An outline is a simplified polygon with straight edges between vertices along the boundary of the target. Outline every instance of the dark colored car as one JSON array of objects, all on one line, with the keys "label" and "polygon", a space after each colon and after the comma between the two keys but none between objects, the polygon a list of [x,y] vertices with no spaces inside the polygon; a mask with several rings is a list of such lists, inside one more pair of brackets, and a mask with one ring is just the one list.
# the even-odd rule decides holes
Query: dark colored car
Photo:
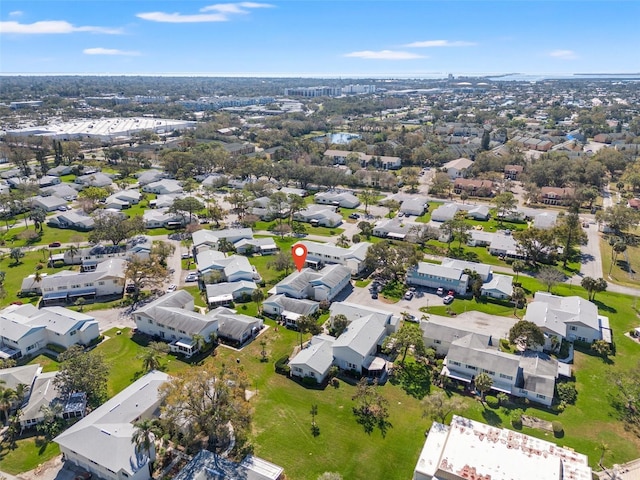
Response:
[{"label": "dark colored car", "polygon": [[378,293],[374,291],[371,295],[371,298],[374,299],[378,299]]},{"label": "dark colored car", "polygon": [[61,242],[56,242],[58,241],[54,242],[53,242],[49,244],[49,247],[55,248],[53,247],[59,247],[61,246]]}]

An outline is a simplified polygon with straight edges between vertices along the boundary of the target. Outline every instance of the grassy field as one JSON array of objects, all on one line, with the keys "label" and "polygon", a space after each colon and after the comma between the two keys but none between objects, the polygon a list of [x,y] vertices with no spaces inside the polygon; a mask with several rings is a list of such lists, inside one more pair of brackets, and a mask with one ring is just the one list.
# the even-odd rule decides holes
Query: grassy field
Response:
[{"label": "grassy field", "polygon": [[437,208],[442,205],[443,205],[443,202],[428,202],[429,207],[427,212],[421,216],[419,216],[414,220],[422,223],[426,223],[430,222],[431,218],[431,213]]},{"label": "grassy field", "polygon": [[25,251],[25,255],[17,266],[14,262],[7,254],[0,256],[0,271],[6,272],[4,285],[6,293],[6,297],[2,299],[2,304],[7,305],[18,300],[24,303],[36,303],[40,297],[26,297],[22,298],[18,296],[24,278],[36,272],[36,266],[41,263],[44,267],[38,271],[42,273],[52,274],[71,267],[67,266],[58,268],[51,268],[47,267],[48,253],[48,249],[44,250],[34,250],[29,251]]},{"label": "grassy field", "polygon": [[[604,278],[617,284],[634,287],[640,286],[640,277],[638,274],[640,267],[640,247],[636,246],[628,246],[625,252],[617,256],[616,264],[612,266],[612,248],[605,239],[601,239],[600,244],[600,248],[602,260]],[[630,267],[625,260],[625,254],[627,254],[629,259]],[[631,270],[631,275],[628,271]]]},{"label": "grassy field", "polygon": [[[304,223],[306,230],[306,234],[312,235],[327,236],[327,237],[341,234],[345,231],[343,228],[335,227],[332,228],[319,226],[317,227],[313,227],[309,224]],[[277,221],[265,222],[267,221],[258,221],[254,227],[254,231],[272,231],[273,227],[277,225]]]},{"label": "grassy field", "polygon": [[26,230],[34,231],[33,224],[26,228],[23,223],[18,222],[15,226],[7,231],[4,228],[0,234],[0,241],[4,241],[6,247],[10,248],[17,247],[46,248],[51,242],[71,243],[75,241],[74,237],[80,237],[86,242],[88,238],[88,233],[67,229],[52,228],[45,225],[43,227],[42,235],[36,238],[34,243],[30,243],[26,240],[20,238],[20,234]]},{"label": "grassy field", "polygon": [[5,443],[0,444],[0,469],[11,474],[16,474],[28,471],[49,460],[60,454],[59,448],[57,444],[52,442],[45,442],[42,437],[32,437],[18,440],[17,440],[15,449],[9,449]]},{"label": "grassy field", "polygon": [[460,314],[469,311],[477,311],[493,315],[501,316],[505,316],[522,318],[525,311],[524,309],[517,309],[514,317],[514,308],[506,302],[496,302],[490,301],[484,298],[479,300],[473,299],[468,299],[456,298],[451,304],[447,305],[437,303],[428,307],[422,307],[419,311],[436,315],[447,316],[449,312]]}]

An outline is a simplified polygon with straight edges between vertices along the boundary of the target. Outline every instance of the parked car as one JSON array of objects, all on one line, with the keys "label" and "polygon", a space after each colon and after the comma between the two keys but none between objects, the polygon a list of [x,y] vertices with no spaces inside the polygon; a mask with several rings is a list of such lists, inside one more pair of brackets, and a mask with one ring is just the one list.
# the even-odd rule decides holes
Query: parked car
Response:
[{"label": "parked car", "polygon": [[450,295],[448,295],[443,298],[443,303],[445,304],[449,304],[453,302],[454,298],[454,296]]},{"label": "parked car", "polygon": [[196,282],[198,279],[198,277],[197,273],[189,273],[185,278],[185,282]]},{"label": "parked car", "polygon": [[419,323],[419,322],[415,315],[406,313],[403,315],[403,319],[406,321],[414,323]]},{"label": "parked car", "polygon": [[371,295],[371,298],[374,299],[378,299],[378,294],[375,290]]},{"label": "parked car", "polygon": [[49,244],[49,247],[53,248],[55,247],[59,247],[61,246],[61,242],[55,241],[57,242],[53,242]]},{"label": "parked car", "polygon": [[348,218],[353,219],[359,219],[360,217],[360,215],[356,213],[351,213],[348,217]]},{"label": "parked car", "polygon": [[131,284],[127,284],[129,285],[126,285],[125,290],[126,293],[135,293],[135,285]]},{"label": "parked car", "polygon": [[187,259],[191,258],[191,253],[189,252],[185,252],[181,254],[181,258],[183,259]]},{"label": "parked car", "polygon": [[177,289],[177,285],[173,284],[172,284],[167,288],[167,292],[172,292],[176,290]]},{"label": "parked car", "polygon": [[63,206],[60,206],[56,209],[59,211],[65,212],[65,211],[69,210],[67,206],[61,205]]},{"label": "parked car", "polygon": [[444,295],[444,289],[441,287],[437,289],[437,295],[441,296]]},{"label": "parked car", "polygon": [[404,299],[407,300],[411,300],[413,298],[414,294],[412,291],[407,291],[404,295]]},{"label": "parked car", "polygon": [[88,480],[92,478],[92,473],[86,471],[79,474],[74,477],[74,480]]},{"label": "parked car", "polygon": [[447,294],[448,296],[452,296],[455,297],[455,291],[451,290],[449,290]]}]

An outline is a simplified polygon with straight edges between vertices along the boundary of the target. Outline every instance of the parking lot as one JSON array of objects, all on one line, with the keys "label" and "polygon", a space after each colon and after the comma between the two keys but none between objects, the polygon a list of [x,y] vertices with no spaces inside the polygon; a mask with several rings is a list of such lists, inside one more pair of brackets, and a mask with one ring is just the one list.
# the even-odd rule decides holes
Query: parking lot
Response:
[{"label": "parking lot", "polygon": [[418,320],[424,314],[419,309],[422,307],[430,307],[443,305],[443,297],[437,295],[434,291],[418,288],[414,293],[414,297],[410,300],[402,299],[395,303],[387,303],[380,295],[378,299],[373,299],[370,290],[371,285],[365,288],[354,287],[352,292],[346,300],[347,302],[356,303],[362,305],[389,311],[395,314],[400,315],[404,312],[414,315]]}]

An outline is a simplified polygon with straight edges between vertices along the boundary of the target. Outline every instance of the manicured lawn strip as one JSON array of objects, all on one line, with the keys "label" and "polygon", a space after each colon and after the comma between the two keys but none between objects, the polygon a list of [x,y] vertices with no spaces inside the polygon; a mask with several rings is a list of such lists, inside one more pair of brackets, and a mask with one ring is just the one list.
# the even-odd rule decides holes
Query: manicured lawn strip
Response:
[{"label": "manicured lawn strip", "polygon": [[207,306],[205,297],[200,290],[196,283],[183,287],[180,289],[185,290],[191,294],[194,299],[194,304],[197,306],[205,307]]},{"label": "manicured lawn strip", "polygon": [[[459,314],[469,311],[477,311],[498,316],[503,316],[514,317],[514,307],[506,302],[502,303],[498,302],[494,302],[484,299],[479,300],[473,299],[468,299],[456,298],[451,304],[445,305],[437,303],[428,307],[422,307],[420,311],[436,315],[447,316],[449,311]],[[525,311],[524,309],[517,309],[517,317],[521,319]]]},{"label": "manicured lawn strip", "polygon": [[431,215],[433,211],[434,210],[440,206],[443,205],[443,202],[428,202],[429,207],[427,212],[421,216],[416,217],[415,221],[423,223],[428,223],[431,219]]},{"label": "manicured lawn strip", "polygon": [[59,370],[59,363],[55,360],[49,356],[45,354],[41,354],[28,361],[28,365],[39,364],[42,368],[43,373],[55,371]]},{"label": "manicured lawn strip", "polygon": [[603,276],[606,280],[611,281],[617,284],[634,287],[640,286],[640,277],[636,274],[632,277],[628,271],[628,267],[625,260],[625,254],[628,254],[632,272],[637,272],[640,267],[640,247],[634,246],[627,246],[627,250],[623,253],[618,255],[616,263],[612,269],[612,249],[607,240],[601,238],[600,243],[600,248],[602,260],[603,272]]},{"label": "manicured lawn strip", "polygon": [[[82,236],[86,242],[88,238],[88,233],[75,231],[70,229],[61,229],[43,226],[42,236],[36,240],[37,244],[30,244],[25,240],[18,238],[18,235],[27,229],[23,224],[18,223],[7,232],[4,228],[0,234],[0,239],[6,242],[5,247],[9,248],[30,246],[33,248],[46,248],[51,242],[71,243],[74,236]],[[29,224],[28,230],[34,231],[33,225]]]},{"label": "manicured lawn strip", "polygon": [[0,468],[4,471],[10,474],[17,474],[31,470],[35,468],[39,465],[61,454],[57,443],[52,442],[44,443],[43,437],[29,437],[31,438],[21,439],[16,441],[16,448],[12,450],[8,448],[7,442],[0,443]]}]

